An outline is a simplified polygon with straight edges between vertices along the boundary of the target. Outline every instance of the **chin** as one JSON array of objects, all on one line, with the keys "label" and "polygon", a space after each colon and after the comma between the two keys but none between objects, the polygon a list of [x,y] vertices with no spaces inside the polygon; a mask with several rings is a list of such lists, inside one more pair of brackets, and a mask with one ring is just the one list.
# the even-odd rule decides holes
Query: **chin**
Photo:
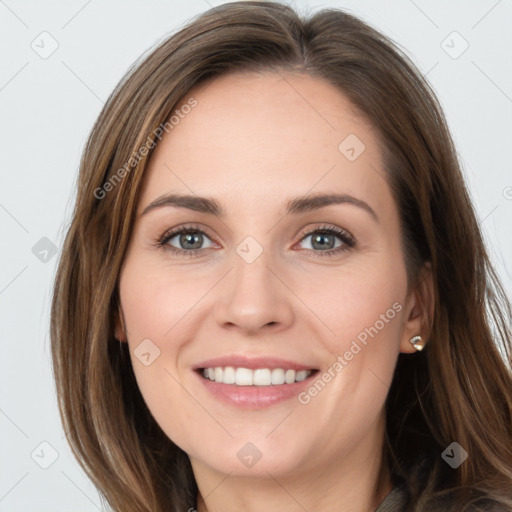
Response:
[{"label": "chin", "polygon": [[234,477],[269,478],[269,473],[276,478],[281,475],[289,475],[303,465],[299,463],[303,456],[292,449],[298,444],[291,442],[289,449],[280,442],[273,442],[266,439],[261,440],[261,432],[254,442],[247,440],[232,440],[220,449],[218,445],[212,449],[203,445],[196,451],[197,456],[190,455],[191,460],[200,461],[201,465],[207,466],[218,472]]}]

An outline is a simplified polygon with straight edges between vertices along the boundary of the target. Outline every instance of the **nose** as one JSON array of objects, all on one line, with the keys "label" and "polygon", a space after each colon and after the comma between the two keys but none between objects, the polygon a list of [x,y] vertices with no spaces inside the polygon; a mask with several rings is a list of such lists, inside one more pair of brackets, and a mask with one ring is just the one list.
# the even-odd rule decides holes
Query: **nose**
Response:
[{"label": "nose", "polygon": [[225,329],[238,330],[247,336],[256,335],[262,331],[269,332],[278,332],[287,328],[294,322],[293,300],[295,296],[286,284],[286,276],[270,259],[265,249],[256,260],[249,263],[235,253],[233,260],[234,267],[228,274],[218,288],[218,293],[215,308],[215,317],[219,325]]}]

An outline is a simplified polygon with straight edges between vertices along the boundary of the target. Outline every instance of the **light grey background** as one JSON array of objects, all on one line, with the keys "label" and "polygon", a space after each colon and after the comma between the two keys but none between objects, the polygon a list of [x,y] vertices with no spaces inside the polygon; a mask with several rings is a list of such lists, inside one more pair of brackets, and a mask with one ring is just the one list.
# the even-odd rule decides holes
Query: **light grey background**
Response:
[{"label": "light grey background", "polygon": [[[74,187],[81,150],[94,121],[108,95],[136,58],[193,16],[223,1],[201,0],[103,1],[96,0],[46,1],[0,0],[0,124],[1,158],[0,218],[2,239],[0,284],[1,342],[0,441],[0,511],[17,512],[101,511],[97,492],[72,457],[60,427],[51,373],[48,329],[51,288],[65,227],[71,213]],[[302,10],[329,6],[342,7],[368,21],[404,47],[431,82],[441,101],[463,162],[471,192],[494,262],[510,296],[512,291],[510,257],[512,253],[512,175],[511,171],[512,97],[512,4],[510,0],[449,1],[403,0],[315,1],[297,0],[291,3]],[[44,236],[56,245],[57,255],[52,255],[48,241],[39,242]],[[53,44],[59,47],[48,57]]]}]

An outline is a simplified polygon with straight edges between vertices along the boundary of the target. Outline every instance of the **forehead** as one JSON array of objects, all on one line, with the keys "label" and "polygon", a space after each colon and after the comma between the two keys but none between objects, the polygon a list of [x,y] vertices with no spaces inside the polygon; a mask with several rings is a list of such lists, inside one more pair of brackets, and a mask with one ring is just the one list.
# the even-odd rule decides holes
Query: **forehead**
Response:
[{"label": "forehead", "polygon": [[180,120],[155,148],[144,179],[143,196],[147,201],[169,191],[235,198],[249,194],[267,202],[286,190],[286,197],[335,188],[351,193],[367,194],[377,187],[382,187],[384,175],[378,137],[373,128],[357,111],[345,95],[325,80],[307,75],[281,72],[249,73],[245,72],[222,76],[192,89],[180,105],[193,97],[198,104],[180,116]]}]

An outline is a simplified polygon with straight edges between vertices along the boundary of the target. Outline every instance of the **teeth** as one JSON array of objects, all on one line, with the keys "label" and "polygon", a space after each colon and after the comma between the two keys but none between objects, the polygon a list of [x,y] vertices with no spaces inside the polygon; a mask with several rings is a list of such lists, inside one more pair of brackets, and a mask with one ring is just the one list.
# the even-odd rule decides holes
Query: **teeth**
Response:
[{"label": "teeth", "polygon": [[204,378],[218,383],[231,384],[235,384],[239,386],[264,386],[288,384],[305,380],[313,372],[310,370],[302,370],[296,371],[292,369],[287,370],[278,368],[272,370],[265,368],[253,370],[241,367],[240,368],[228,367],[216,367],[212,368],[205,368],[202,373]]},{"label": "teeth", "polygon": [[267,386],[271,385],[271,370],[267,369],[256,369],[253,373],[253,384],[259,386]]},{"label": "teeth", "polygon": [[280,385],[285,383],[285,373],[283,369],[276,369],[272,370],[271,379],[271,383],[274,385]]},{"label": "teeth", "polygon": [[[235,381],[236,385],[241,386],[246,386],[253,385],[253,373],[251,370],[243,368],[237,368],[235,372]],[[216,380],[216,382],[223,382],[223,380]]]},{"label": "teeth", "polygon": [[302,370],[296,372],[295,380],[298,382],[302,381],[306,379],[308,375],[308,373],[306,370]]},{"label": "teeth", "polygon": [[236,377],[235,368],[231,367],[226,367],[223,372],[222,381],[223,383],[228,384],[235,384],[236,382]]}]

